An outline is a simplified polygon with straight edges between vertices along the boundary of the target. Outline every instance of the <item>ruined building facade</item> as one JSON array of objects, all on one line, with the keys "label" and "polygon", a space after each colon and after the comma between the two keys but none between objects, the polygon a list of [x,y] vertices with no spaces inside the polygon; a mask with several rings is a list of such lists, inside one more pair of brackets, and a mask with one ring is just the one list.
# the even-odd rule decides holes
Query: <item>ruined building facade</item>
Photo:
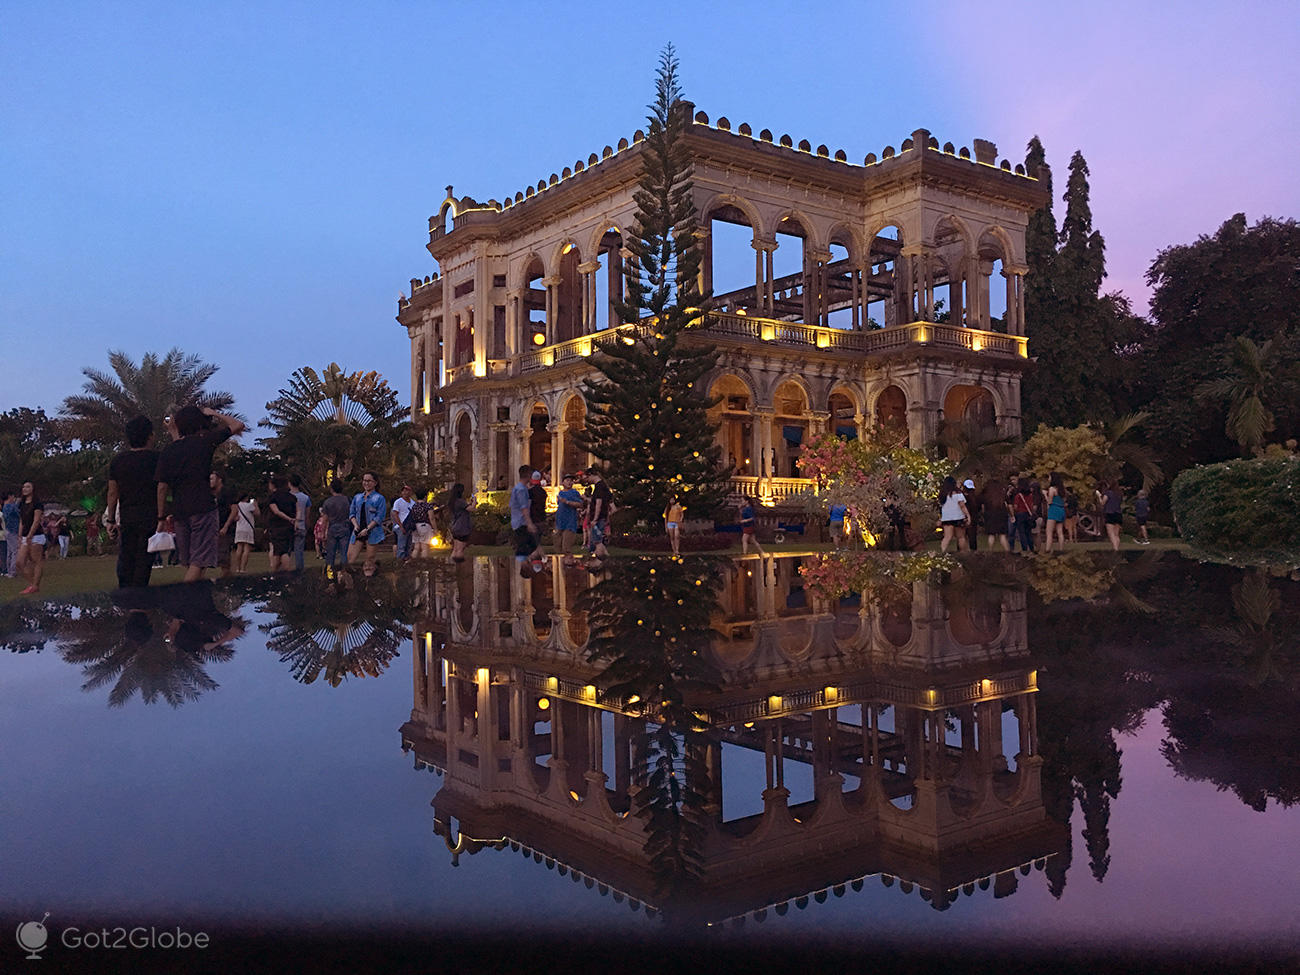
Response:
[{"label": "ruined building facade", "polygon": [[[973,151],[940,143],[924,129],[858,164],[829,149],[697,113],[685,136],[694,164],[694,193],[704,254],[701,284],[715,293],[707,336],[722,352],[711,383],[724,459],[736,467],[735,489],[776,500],[804,486],[796,475],[800,445],[823,431],[855,437],[877,423],[895,425],[918,448],[932,440],[945,418],[1012,435],[1020,430],[1020,377],[1029,357],[1024,328],[1025,227],[1032,212],[1047,202],[1041,181],[997,157],[994,144],[976,139]],[[450,462],[471,491],[509,484],[522,463],[557,477],[588,462],[572,437],[587,415],[580,389],[595,341],[617,323],[611,303],[619,299],[645,139],[640,131],[503,200],[483,203],[449,191],[430,225],[429,250],[438,272],[411,280],[411,294],[400,299],[397,320],[407,330],[411,352],[412,413],[428,462]]]}]

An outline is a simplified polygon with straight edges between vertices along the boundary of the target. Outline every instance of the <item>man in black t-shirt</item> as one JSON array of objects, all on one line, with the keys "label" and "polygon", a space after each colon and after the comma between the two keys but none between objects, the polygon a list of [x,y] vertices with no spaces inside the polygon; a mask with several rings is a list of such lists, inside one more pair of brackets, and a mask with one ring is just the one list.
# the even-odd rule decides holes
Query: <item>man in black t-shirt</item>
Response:
[{"label": "man in black t-shirt", "polygon": [[156,504],[156,471],[160,452],[152,449],[153,423],[141,414],[126,423],[125,427],[128,449],[117,454],[110,463],[105,524],[111,537],[120,535],[116,572],[119,588],[143,587],[149,584],[152,560],[147,548],[154,523],[153,516]]},{"label": "man in black t-shirt", "polygon": [[212,458],[217,447],[226,440],[243,432],[246,424],[236,418],[218,413],[212,409],[187,406],[177,412],[174,422],[181,438],[164,447],[156,468],[158,531],[163,530],[166,514],[166,500],[170,489],[176,532],[176,545],[181,564],[187,566],[184,581],[192,582],[202,578],[205,569],[217,567],[217,535],[219,526],[215,500],[210,485]]},{"label": "man in black t-shirt", "polygon": [[598,468],[593,467],[588,470],[588,480],[593,486],[590,504],[590,529],[589,544],[591,553],[597,560],[609,556],[605,543],[608,537],[609,521],[612,505],[612,492],[607,483],[603,480],[602,473]]}]

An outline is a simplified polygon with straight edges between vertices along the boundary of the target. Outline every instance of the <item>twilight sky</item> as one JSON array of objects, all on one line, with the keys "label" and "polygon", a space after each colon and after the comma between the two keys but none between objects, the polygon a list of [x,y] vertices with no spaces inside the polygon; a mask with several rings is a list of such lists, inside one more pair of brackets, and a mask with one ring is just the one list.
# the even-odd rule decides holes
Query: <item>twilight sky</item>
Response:
[{"label": "twilight sky", "polygon": [[1300,217],[1299,8],[1294,2],[1041,4],[899,3],[578,5],[293,2],[105,3],[8,0],[0,11],[0,411],[25,405],[53,411],[82,384],[82,367],[106,368],[109,348],[138,357],[176,345],[222,367],[211,386],[234,393],[237,409],[255,422],[294,368],[305,364],[377,369],[407,398],[409,344],[394,320],[397,294],[434,268],[426,251],[427,223],[451,182],[459,195],[501,199],[642,126],[659,49],[670,40],[678,47],[685,94],[707,113],[846,150],[851,161],[900,142],[919,126],[960,146],[985,137],[1015,162],[1035,132],[1044,140],[1061,194],[1070,153],[1081,148],[1090,165],[1094,224],[1107,237],[1108,290],[1121,290],[1145,311],[1144,271],[1159,248],[1212,232],[1230,215]]}]

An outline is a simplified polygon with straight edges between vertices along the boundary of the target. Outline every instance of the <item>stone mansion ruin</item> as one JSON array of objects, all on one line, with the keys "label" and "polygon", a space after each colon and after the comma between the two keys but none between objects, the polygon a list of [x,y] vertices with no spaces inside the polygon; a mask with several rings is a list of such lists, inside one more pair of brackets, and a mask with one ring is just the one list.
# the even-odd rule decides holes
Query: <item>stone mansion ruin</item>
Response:
[{"label": "stone mansion ruin", "polygon": [[[694,122],[684,136],[694,161],[694,193],[704,254],[701,284],[716,296],[705,326],[722,355],[711,384],[724,456],[735,468],[734,488],[771,502],[805,485],[796,475],[800,444],[824,431],[856,437],[875,424],[896,424],[915,448],[932,441],[945,417],[1012,434],[1020,430],[1020,376],[1029,356],[1024,329],[1025,226],[1047,197],[1036,175],[996,157],[996,145],[976,138],[973,151],[938,142],[925,128],[855,165],[842,152],[709,117],[691,106]],[[410,336],[412,411],[427,462],[450,461],[471,491],[509,484],[522,463],[557,478],[589,461],[571,436],[586,420],[580,381],[593,371],[587,359],[606,329],[618,326],[611,304],[620,297],[644,140],[641,130],[501,201],[448,195],[429,222],[429,245],[439,272],[411,280],[411,296],[400,298],[397,319]]]}]

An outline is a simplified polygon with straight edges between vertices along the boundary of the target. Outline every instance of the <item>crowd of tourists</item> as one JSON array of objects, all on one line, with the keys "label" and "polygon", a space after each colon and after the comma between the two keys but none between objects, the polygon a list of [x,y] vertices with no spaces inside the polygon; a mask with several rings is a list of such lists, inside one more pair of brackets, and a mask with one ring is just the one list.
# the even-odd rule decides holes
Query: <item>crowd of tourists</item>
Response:
[{"label": "crowd of tourists", "polygon": [[[947,552],[955,541],[959,551],[977,550],[981,532],[990,550],[1014,551],[1018,545],[1023,553],[1063,551],[1066,544],[1079,542],[1080,498],[1059,472],[1051,472],[1045,491],[1039,481],[1023,475],[1010,482],[992,477],[979,486],[969,477],[959,485],[951,475],[942,482],[939,499],[942,533],[941,550]],[[1119,551],[1124,498],[1118,481],[1101,481],[1094,492],[1095,509],[1101,513],[1108,542],[1115,551]],[[1133,506],[1137,526],[1136,543],[1149,544],[1148,524],[1151,508],[1145,489],[1138,493]]]},{"label": "crowd of tourists", "polygon": [[[87,550],[94,553],[100,530],[118,541],[117,580],[122,588],[148,586],[151,571],[165,553],[184,568],[184,581],[195,581],[214,569],[225,575],[246,573],[259,538],[265,541],[270,572],[303,571],[308,549],[331,569],[358,562],[370,567],[389,544],[398,562],[431,554],[437,535],[450,535],[452,561],[463,562],[473,526],[465,485],[456,483],[435,502],[433,494],[404,483],[390,502],[375,471],[364,471],[357,491],[335,478],[326,497],[313,502],[298,473],[273,474],[260,490],[236,496],[226,490],[224,473],[212,462],[219,445],[246,431],[242,420],[189,405],[165,419],[167,443],[156,447],[154,424],[142,415],[125,424],[127,447],[110,462],[106,509],[87,519]],[[981,533],[988,549],[1052,552],[1079,541],[1081,501],[1059,472],[1053,472],[1045,488],[1033,478],[943,480],[939,498],[943,550],[977,550]],[[67,556],[70,531],[66,513],[47,511],[32,481],[4,495],[0,537],[0,570],[29,580],[23,595],[39,593],[46,558]],[[598,569],[605,559],[615,501],[599,467],[564,474],[555,497],[554,538],[566,566],[585,554],[589,568]],[[524,465],[507,497],[515,555],[524,573],[541,571],[549,494],[543,474]],[[1093,496],[1111,546],[1118,551],[1124,499],[1116,481],[1099,483]],[[743,553],[765,554],[756,536],[756,504],[748,497],[741,499],[738,512]],[[675,494],[663,510],[664,530],[674,555],[679,553],[685,508]],[[851,507],[835,502],[829,512],[830,533],[837,549],[847,538],[846,525],[856,522]],[[1138,544],[1148,544],[1149,501],[1141,490],[1134,503]]]}]

